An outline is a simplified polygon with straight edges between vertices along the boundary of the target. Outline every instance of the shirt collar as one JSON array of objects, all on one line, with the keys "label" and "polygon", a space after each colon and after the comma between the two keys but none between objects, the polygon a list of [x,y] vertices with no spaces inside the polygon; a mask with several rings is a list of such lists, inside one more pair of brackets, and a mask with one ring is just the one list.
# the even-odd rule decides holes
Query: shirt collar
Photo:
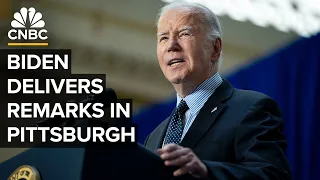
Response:
[{"label": "shirt collar", "polygon": [[216,89],[222,82],[223,81],[219,73],[216,73],[206,80],[199,85],[192,93],[188,95],[184,98],[181,98],[177,93],[177,103],[176,105],[177,107],[182,99],[185,100],[188,106],[190,111],[193,113],[198,113],[210,96],[214,93]]}]

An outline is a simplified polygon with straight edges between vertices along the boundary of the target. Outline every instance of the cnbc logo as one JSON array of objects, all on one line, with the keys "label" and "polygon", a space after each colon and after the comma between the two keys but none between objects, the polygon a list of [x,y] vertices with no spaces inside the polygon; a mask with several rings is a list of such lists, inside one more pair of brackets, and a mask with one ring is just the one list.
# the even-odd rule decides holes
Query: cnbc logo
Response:
[{"label": "cnbc logo", "polygon": [[44,42],[48,39],[47,35],[47,31],[48,30],[44,29],[45,23],[42,19],[42,15],[39,11],[38,13],[35,8],[31,7],[28,9],[24,7],[20,8],[20,12],[16,12],[13,17],[15,18],[11,21],[11,25],[12,29],[8,31],[8,38],[12,41],[8,43],[8,46],[48,46],[48,42]]}]

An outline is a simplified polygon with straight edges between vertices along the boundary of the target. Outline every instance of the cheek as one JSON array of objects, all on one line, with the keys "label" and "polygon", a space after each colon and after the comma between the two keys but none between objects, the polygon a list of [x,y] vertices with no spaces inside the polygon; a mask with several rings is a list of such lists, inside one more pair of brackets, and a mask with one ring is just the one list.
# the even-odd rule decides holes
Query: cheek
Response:
[{"label": "cheek", "polygon": [[164,58],[164,54],[162,50],[160,49],[162,48],[157,48],[157,57],[160,64],[162,63]]},{"label": "cheek", "polygon": [[182,46],[183,46],[184,53],[191,59],[196,60],[202,55],[201,50],[201,46],[200,48],[194,40],[189,40],[185,42],[184,42]]},{"label": "cheek", "polygon": [[205,54],[204,50],[200,47],[197,47],[192,50],[194,51],[190,51],[189,56],[189,67],[194,71],[205,71],[208,67],[209,69],[209,57],[205,56]]}]

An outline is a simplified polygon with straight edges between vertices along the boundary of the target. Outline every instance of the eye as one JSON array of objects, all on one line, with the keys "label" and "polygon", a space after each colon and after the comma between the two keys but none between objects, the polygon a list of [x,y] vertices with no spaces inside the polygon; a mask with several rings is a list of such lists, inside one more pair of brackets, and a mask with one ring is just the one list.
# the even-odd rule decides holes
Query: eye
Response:
[{"label": "eye", "polygon": [[179,35],[182,36],[191,36],[191,33],[187,32],[183,32]]},{"label": "eye", "polygon": [[163,36],[159,38],[159,42],[164,41],[162,40],[167,40],[169,38],[165,36]]}]

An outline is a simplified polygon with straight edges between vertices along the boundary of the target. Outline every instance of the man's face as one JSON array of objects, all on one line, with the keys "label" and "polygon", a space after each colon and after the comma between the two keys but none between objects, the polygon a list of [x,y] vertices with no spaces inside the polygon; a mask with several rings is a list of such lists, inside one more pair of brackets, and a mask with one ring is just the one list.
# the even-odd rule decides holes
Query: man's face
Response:
[{"label": "man's face", "polygon": [[161,16],[158,26],[157,39],[157,54],[160,67],[167,79],[174,84],[178,84],[187,81],[199,82],[209,77],[210,73],[212,73],[212,66],[211,57],[212,50],[208,48],[206,34],[198,18],[186,11],[170,10]]}]

